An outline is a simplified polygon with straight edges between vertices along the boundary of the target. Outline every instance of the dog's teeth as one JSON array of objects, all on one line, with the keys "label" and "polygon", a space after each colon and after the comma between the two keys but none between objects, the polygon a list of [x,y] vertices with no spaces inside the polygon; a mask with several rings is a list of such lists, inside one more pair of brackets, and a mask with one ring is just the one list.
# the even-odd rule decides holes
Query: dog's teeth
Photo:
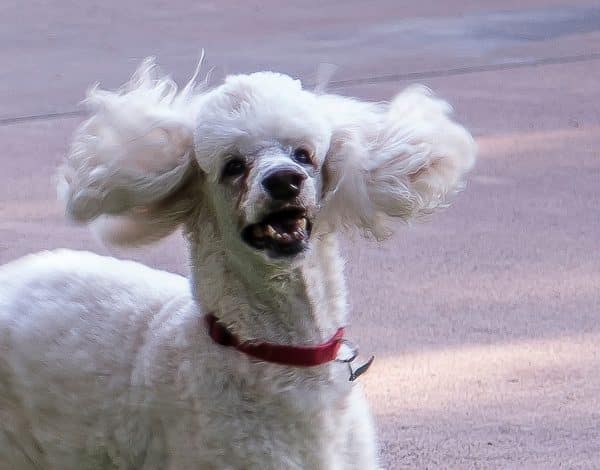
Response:
[{"label": "dog's teeth", "polygon": [[301,229],[306,229],[307,225],[307,219],[305,218],[301,218],[298,224]]},{"label": "dog's teeth", "polygon": [[301,233],[299,231],[295,231],[293,232],[293,236],[296,240],[300,240],[302,237]]},{"label": "dog's teeth", "polygon": [[274,229],[271,225],[267,225],[265,231],[268,236],[273,237],[277,235],[276,231]]},{"label": "dog's teeth", "polygon": [[283,241],[287,242],[291,241],[291,236],[287,233],[283,233],[281,236],[281,237],[283,240]]},{"label": "dog's teeth", "polygon": [[275,233],[274,231],[274,235],[273,235],[275,239],[280,240],[282,239],[282,234],[278,233]]}]

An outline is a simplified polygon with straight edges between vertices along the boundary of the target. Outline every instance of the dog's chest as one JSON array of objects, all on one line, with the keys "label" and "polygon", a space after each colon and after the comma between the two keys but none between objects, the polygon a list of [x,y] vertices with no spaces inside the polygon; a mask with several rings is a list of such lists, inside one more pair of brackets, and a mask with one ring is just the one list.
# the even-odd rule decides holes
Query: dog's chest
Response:
[{"label": "dog's chest", "polygon": [[340,433],[340,415],[330,412],[316,412],[299,414],[284,407],[275,406],[269,409],[260,407],[249,412],[233,426],[227,425],[225,430],[229,436],[234,436],[234,440],[221,443],[225,448],[230,447],[230,455],[235,455],[245,460],[250,468],[331,468],[342,446],[335,447],[336,430]]},{"label": "dog's chest", "polygon": [[[169,434],[167,440],[173,469],[198,468],[295,469],[316,468],[340,468],[344,459],[348,434],[349,412],[345,395],[323,390],[287,391],[277,395],[259,395],[247,390],[223,389],[220,394],[203,403],[195,412],[181,415],[178,422],[172,418],[166,427]],[[200,449],[194,455],[190,455],[189,449]]]}]

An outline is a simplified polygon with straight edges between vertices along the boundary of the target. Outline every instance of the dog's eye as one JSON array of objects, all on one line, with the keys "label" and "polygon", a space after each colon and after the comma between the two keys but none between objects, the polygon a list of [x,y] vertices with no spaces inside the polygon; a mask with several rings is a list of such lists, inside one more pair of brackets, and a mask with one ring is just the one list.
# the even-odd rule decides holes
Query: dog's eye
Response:
[{"label": "dog's eye", "polygon": [[246,165],[244,161],[240,158],[236,158],[227,162],[223,169],[222,176],[225,177],[232,177],[241,175],[245,171]]},{"label": "dog's eye", "polygon": [[293,159],[297,162],[301,164],[307,165],[312,163],[311,156],[310,152],[307,150],[303,148],[298,148],[293,151]]}]

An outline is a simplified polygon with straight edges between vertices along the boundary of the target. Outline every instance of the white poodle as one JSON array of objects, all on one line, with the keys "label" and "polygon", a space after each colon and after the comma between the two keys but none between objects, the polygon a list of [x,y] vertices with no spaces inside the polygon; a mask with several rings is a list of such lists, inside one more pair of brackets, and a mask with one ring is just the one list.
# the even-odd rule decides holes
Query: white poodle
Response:
[{"label": "white poodle", "polygon": [[335,232],[355,226],[368,237],[385,238],[389,216],[409,220],[442,205],[475,161],[475,145],[469,133],[448,118],[450,107],[423,88],[409,88],[388,103],[368,103],[341,96],[309,92],[289,76],[268,72],[227,77],[224,84],[209,90],[189,84],[179,92],[172,80],[155,76],[153,62],[147,60],[125,88],[116,93],[93,89],[86,100],[92,115],[78,130],[60,176],[59,191],[71,219],[89,223],[108,243],[137,245],[159,239],[182,225],[189,244],[191,280],[134,263],[68,250],[31,255],[0,268],[0,468],[4,470],[161,469],[376,469],[376,445],[371,417],[358,382],[348,379],[362,362],[344,363],[352,354],[352,345],[342,338],[347,319],[346,292]]}]

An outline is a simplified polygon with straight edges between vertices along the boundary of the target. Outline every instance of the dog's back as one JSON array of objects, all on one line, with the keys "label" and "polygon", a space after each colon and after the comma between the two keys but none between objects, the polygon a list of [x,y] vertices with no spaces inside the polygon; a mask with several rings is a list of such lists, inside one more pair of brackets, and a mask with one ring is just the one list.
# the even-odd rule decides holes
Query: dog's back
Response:
[{"label": "dog's back", "polygon": [[[154,270],[137,263],[117,260],[89,253],[61,250],[33,255],[0,267],[0,438],[0,470],[18,470],[25,468],[105,468],[109,461],[116,462],[125,457],[118,468],[137,468],[131,460],[148,445],[148,429],[140,429],[143,423],[131,402],[144,402],[144,386],[132,384],[141,358],[141,352],[153,322],[162,321],[161,312],[174,302],[190,306],[188,281],[183,277]],[[108,430],[120,430],[132,434],[130,456],[119,456]],[[97,449],[97,455],[89,455],[89,449]],[[89,429],[89,434],[81,433],[84,428]]]}]

